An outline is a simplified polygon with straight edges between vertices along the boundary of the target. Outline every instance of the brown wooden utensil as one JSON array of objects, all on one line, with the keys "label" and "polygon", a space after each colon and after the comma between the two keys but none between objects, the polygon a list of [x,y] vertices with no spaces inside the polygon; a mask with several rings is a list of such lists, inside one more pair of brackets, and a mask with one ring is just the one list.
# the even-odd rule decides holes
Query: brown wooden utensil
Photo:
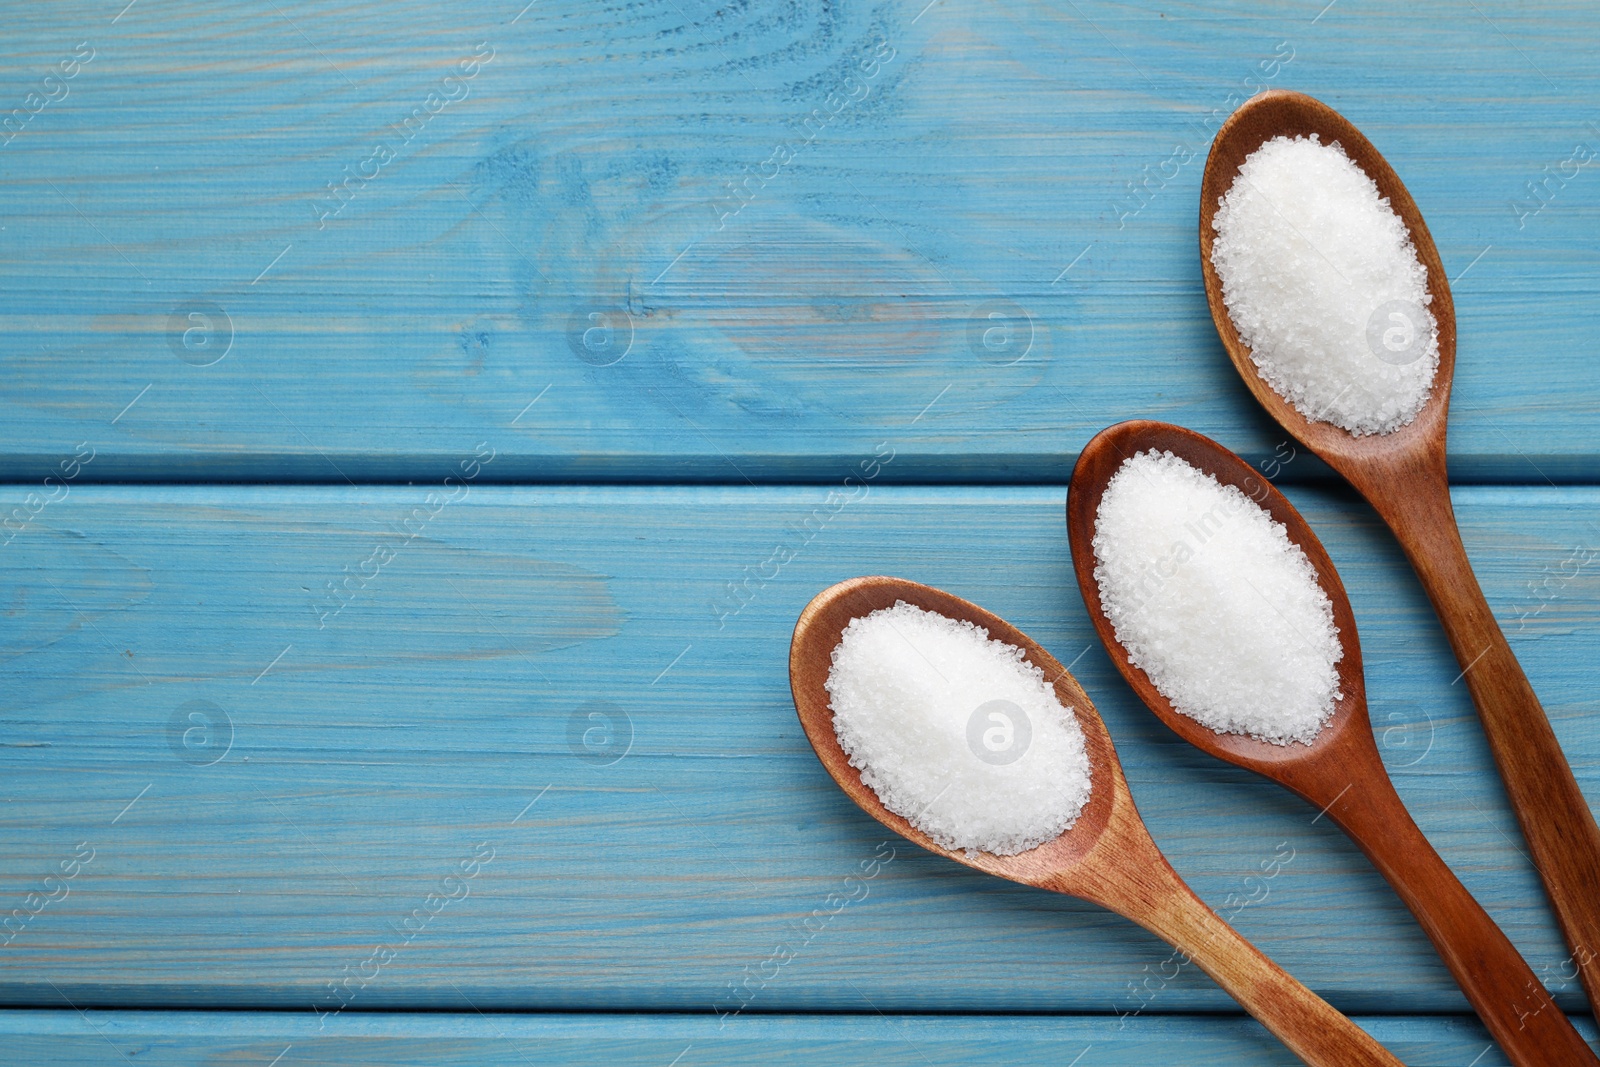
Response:
[{"label": "brown wooden utensil", "polygon": [[[1062,665],[1019,630],[966,600],[925,585],[889,577],[862,577],[839,583],[818,594],[803,611],[795,627],[790,656],[791,687],[800,721],[823,766],[850,798],[882,824],[926,850],[998,877],[1088,900],[1123,915],[1181,950],[1306,1063],[1321,1067],[1399,1063],[1369,1035],[1273,963],[1205,905],[1179,877],[1156,846],[1138,815],[1107,731],[1086,694]],[[1014,645],[1052,681],[1061,704],[1072,709],[1083,732],[1091,767],[1091,797],[1075,824],[1056,839],[1013,857],[946,849],[886,807],[863,781],[837,741],[826,683],[833,653],[850,621],[901,601],[985,628],[991,637]]]},{"label": "brown wooden utensil", "polygon": [[[1082,452],[1073,473],[1067,500],[1067,530],[1076,577],[1096,632],[1132,689],[1169,728],[1199,749],[1277,781],[1319,808],[1355,841],[1412,912],[1509,1061],[1521,1067],[1551,1064],[1600,1064],[1517,950],[1451,871],[1417,827],[1394,788],[1377,749],[1367,712],[1360,646],[1352,610],[1333,563],[1301,515],[1266,479],[1233,453],[1200,434],[1165,423],[1134,420],[1098,433]],[[1277,745],[1240,734],[1219,734],[1177,711],[1127,655],[1101,605],[1093,543],[1100,502],[1108,482],[1129,457],[1151,450],[1170,452],[1224,484],[1235,486],[1286,528],[1289,539],[1304,551],[1330,601],[1344,654],[1337,667],[1341,694],[1332,717],[1312,744]]]},{"label": "brown wooden utensil", "polygon": [[[1201,185],[1199,237],[1206,296],[1216,328],[1232,362],[1255,397],[1282,426],[1348,480],[1391,528],[1426,590],[1462,670],[1510,800],[1596,1016],[1600,1020],[1600,831],[1535,693],[1486,602],[1461,541],[1449,494],[1446,461],[1447,412],[1455,359],[1456,328],[1449,281],[1419,209],[1394,171],[1361,132],[1329,106],[1304,94],[1275,90],[1256,95],[1222,124],[1209,154]],[[1413,422],[1390,434],[1355,437],[1332,423],[1309,420],[1262,379],[1228,314],[1212,259],[1214,213],[1247,156],[1270,138],[1316,133],[1340,146],[1375,183],[1407,227],[1428,278],[1440,358],[1431,398]]]}]

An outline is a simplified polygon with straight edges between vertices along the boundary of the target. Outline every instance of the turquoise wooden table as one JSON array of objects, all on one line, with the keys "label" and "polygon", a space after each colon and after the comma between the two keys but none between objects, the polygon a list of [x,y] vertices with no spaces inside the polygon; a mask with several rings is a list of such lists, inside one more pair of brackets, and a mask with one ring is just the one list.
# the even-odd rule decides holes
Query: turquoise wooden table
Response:
[{"label": "turquoise wooden table", "polygon": [[1600,802],[1600,363],[1599,25],[1585,4],[1180,3],[1147,9],[1090,0],[818,0],[334,4],[75,1],[9,10],[0,51],[0,926],[0,1062],[24,1064],[1015,1064],[1288,1063],[1287,1052],[1166,946],[1105,911],[979,876],[891,838],[840,794],[808,750],[786,689],[787,636],[802,605],[829,582],[886,572],[945,587],[1013,620],[1074,669],[1103,712],[1154,837],[1211,906],[1412,1065],[1503,1063],[1396,896],[1338,831],[1281,789],[1184,747],[1133,700],[1095,639],[1072,580],[1061,506],[1073,458],[1095,430],[1126,417],[1166,418],[1215,437],[1261,466],[1309,517],[1342,571],[1362,631],[1373,717],[1390,771],[1420,825],[1590,1038],[1596,1036],[1443,635],[1393,540],[1369,510],[1263,418],[1225,360],[1203,302],[1194,233],[1200,172],[1213,129],[1250,93],[1275,85],[1319,95],[1361,126],[1411,187],[1453,278],[1461,338],[1450,434],[1455,501],[1470,556],[1591,802]]}]

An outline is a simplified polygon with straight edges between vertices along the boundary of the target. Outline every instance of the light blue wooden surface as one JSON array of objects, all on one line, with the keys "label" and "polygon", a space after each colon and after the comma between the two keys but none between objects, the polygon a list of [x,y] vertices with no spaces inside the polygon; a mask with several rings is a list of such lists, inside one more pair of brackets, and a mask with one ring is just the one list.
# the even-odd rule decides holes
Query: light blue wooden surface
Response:
[{"label": "light blue wooden surface", "polygon": [[[1329,823],[1282,789],[1185,747],[1134,701],[1096,642],[1070,578],[1060,487],[874,488],[838,510],[804,546],[792,532],[829,500],[823,487],[482,488],[444,509],[319,630],[319,588],[426,498],[422,489],[80,487],[15,539],[0,558],[12,599],[0,832],[1,896],[19,900],[83,842],[96,851],[63,900],[46,908],[9,943],[0,997],[25,1004],[87,1003],[309,1009],[348,973],[368,976],[352,1007],[435,1008],[460,990],[483,1008],[710,1010],[881,844],[886,835],[827,780],[797,727],[784,668],[792,622],[810,595],[846,575],[892,572],[947,588],[1005,614],[1071,664],[1107,720],[1152,833],[1201,894],[1299,977],[1350,1012],[1459,1011],[1465,1004],[1396,898]],[[1168,952],[1152,938],[1094,907],[987,878],[900,844],[891,864],[754,998],[752,1011],[858,1010],[861,992],[886,1011],[1133,1011],[1130,986],[1157,972]],[[1548,916],[1449,652],[1391,538],[1347,493],[1291,488],[1340,567],[1361,626],[1374,718],[1400,790],[1428,835],[1573,1010],[1582,1007]],[[1574,545],[1596,547],[1600,489],[1468,487],[1456,491],[1465,534],[1495,609],[1513,631],[1513,639],[1585,789],[1600,794],[1600,733],[1593,728],[1593,665],[1600,652],[1600,577],[1592,563],[1533,604],[1527,587],[1560,572]],[[403,940],[405,919],[482,843],[495,855],[422,933]],[[713,610],[721,588],[788,540],[799,553],[735,615]],[[1159,991],[1149,1011],[1228,1010],[1229,1001],[1191,968]],[[620,761],[599,767],[571,726],[600,700],[618,721],[615,748],[592,736],[593,757],[622,755],[623,715],[632,739]],[[220,737],[171,718],[199,700],[232,723],[225,759]],[[1238,907],[1281,842],[1296,855],[1259,904]],[[368,962],[386,944],[398,958]]]},{"label": "light blue wooden surface", "polygon": [[[1127,1022],[1093,1017],[950,1017],[863,1015],[742,1017],[719,1028],[716,1020],[675,1015],[514,1015],[471,1013],[348,1015],[329,1020],[321,1031],[314,1017],[268,1013],[17,1012],[0,1016],[0,1045],[36,1067],[143,1064],[168,1067],[232,1064],[283,1067],[447,1067],[605,1063],[623,1067],[660,1067],[667,1064],[839,1064],[930,1065],[1070,1063],[1085,1067],[1124,1063],[1206,1065],[1299,1063],[1253,1021],[1214,1016],[1152,1016]],[[1361,1017],[1357,1021],[1412,1067],[1502,1067],[1506,1063],[1474,1018],[1444,1016],[1416,1019]],[[1593,1022],[1574,1018],[1575,1025],[1593,1041]]]},{"label": "light blue wooden surface", "polygon": [[[84,40],[95,56],[1,151],[0,474],[32,480],[83,439],[99,448],[97,476],[139,480],[415,480],[486,438],[505,454],[492,479],[823,480],[888,436],[901,450],[896,480],[1058,480],[1088,436],[1118,417],[1166,417],[1265,457],[1279,441],[1224,361],[1201,297],[1195,234],[1199,177],[1211,129],[1252,86],[1281,85],[1317,94],[1347,113],[1389,157],[1423,208],[1455,286],[1461,338],[1453,440],[1459,478],[1588,480],[1600,473],[1596,431],[1600,175],[1582,166],[1535,216],[1512,206],[1581,142],[1600,149],[1600,82],[1592,11],[1583,2],[1480,12],[1468,4],[1324,4],[1178,3],[1155,10],[1100,3],[863,2],[727,5],[677,0],[611,6],[560,0],[483,6],[428,1],[359,12],[319,2],[212,11],[208,5],[139,3],[113,25],[116,4],[45,4],[10,12],[3,50],[9,108]],[[221,307],[231,323],[232,349],[214,366],[191,366],[172,351],[187,329],[203,362],[225,338],[185,318],[191,300]],[[816,108],[837,108],[785,166],[766,162]],[[395,131],[435,91],[467,95],[411,129]],[[442,81],[483,44],[494,56],[454,88]],[[724,219],[726,187],[749,170],[748,206]],[[347,168],[377,176],[352,180],[341,213],[321,218]],[[615,315],[613,342],[590,321],[589,312]],[[1126,191],[1151,176],[1145,207]]]},{"label": "light blue wooden surface", "polygon": [[[1386,153],[1422,207],[1454,282],[1461,341],[1450,444],[1467,548],[1592,802],[1600,799],[1594,664],[1600,656],[1599,164],[1568,172],[1575,145],[1600,148],[1596,23],[1587,5],[1176,4],[1147,9],[1097,2],[587,3],[205,4],[71,2],[9,10],[0,47],[0,365],[0,690],[0,1017],[0,1062],[215,1063],[333,1063],[668,1062],[1074,1062],[1288,1062],[1256,1026],[1235,1007],[1192,968],[1164,981],[1165,947],[1107,912],[983,878],[896,843],[895,859],[720,1031],[714,1011],[885,837],[825,779],[796,727],[784,675],[788,631],[803,602],[830,581],[879,570],[945,586],[1013,619],[1069,663],[1099,703],[1155,837],[1205,899],[1319,993],[1362,1020],[1409,1063],[1471,1064],[1488,1043],[1414,924],[1352,846],[1289,794],[1181,746],[1131,699],[1092,636],[1070,576],[1059,485],[1088,436],[1121,417],[1162,417],[1210,434],[1277,472],[1339,563],[1362,629],[1375,726],[1398,787],[1426,832],[1572,1013],[1584,1009],[1443,637],[1390,537],[1311,457],[1289,454],[1223,359],[1201,297],[1193,221],[1208,130],[1257,86],[1307,90],[1343,110]],[[1282,845],[1296,856],[1258,901],[1246,881]],[[410,932],[430,894],[465,893]],[[340,211],[326,185],[366,166]],[[360,989],[336,1016],[329,982]],[[738,211],[726,185],[757,172]],[[349,604],[325,590],[355,573]],[[774,574],[775,545],[801,550]]]}]

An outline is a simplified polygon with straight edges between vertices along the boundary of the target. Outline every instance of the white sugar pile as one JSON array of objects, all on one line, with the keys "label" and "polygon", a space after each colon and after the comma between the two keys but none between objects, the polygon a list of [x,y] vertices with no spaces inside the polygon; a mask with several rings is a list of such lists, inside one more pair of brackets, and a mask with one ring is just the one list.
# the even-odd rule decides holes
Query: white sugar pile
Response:
[{"label": "white sugar pile", "polygon": [[1090,795],[1090,767],[1082,733],[1073,712],[1063,707],[1040,669],[1026,662],[1020,648],[989,637],[986,629],[902,602],[851,621],[834,651],[827,683],[838,741],[866,783],[886,806],[946,848],[1013,855],[1052,840],[1074,824]]},{"label": "white sugar pile", "polygon": [[1274,137],[1248,156],[1214,216],[1211,260],[1219,277],[1228,314],[1266,383],[1309,419],[1331,422],[1358,436],[1393,432],[1412,421],[1429,399],[1440,356],[1426,273],[1405,226],[1372,181],[1336,143],[1324,144],[1313,137]]},{"label": "white sugar pile", "polygon": [[1106,486],[1097,513],[1093,546],[1102,607],[1130,658],[1179,712],[1220,733],[1247,734],[1272,743],[1311,742],[1329,718],[1340,695],[1335,664],[1343,657],[1331,605],[1302,549],[1288,539],[1286,529],[1236,487],[1226,486],[1169,452],[1146,451],[1126,460]]}]

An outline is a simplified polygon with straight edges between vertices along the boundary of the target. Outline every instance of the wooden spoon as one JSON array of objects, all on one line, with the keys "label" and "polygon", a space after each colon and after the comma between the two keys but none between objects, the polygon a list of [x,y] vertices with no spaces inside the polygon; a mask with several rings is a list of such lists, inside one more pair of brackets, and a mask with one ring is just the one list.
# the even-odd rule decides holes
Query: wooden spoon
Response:
[{"label": "wooden spoon", "polygon": [[[1445,630],[1475,704],[1509,798],[1596,1015],[1600,1020],[1600,831],[1536,695],[1493,616],[1462,545],[1449,494],[1446,461],[1447,412],[1455,359],[1455,320],[1449,282],[1421,213],[1396,174],[1369,141],[1334,109],[1304,94],[1275,90],[1259,94],[1237,110],[1219,130],[1209,154],[1201,188],[1199,238],[1206,293],[1213,319],[1228,355],[1259,403],[1288,431],[1345,477],[1390,527],[1415,570]],[[1431,398],[1413,422],[1391,434],[1354,437],[1335,424],[1309,420],[1264,382],[1230,319],[1211,258],[1214,213],[1246,157],[1271,137],[1315,134],[1340,143],[1348,156],[1371,178],[1407,227],[1427,275],[1441,358]]]},{"label": "wooden spoon", "polygon": [[[803,611],[795,627],[790,656],[791,687],[800,721],[822,764],[851,799],[881,823],[926,850],[999,877],[1088,900],[1123,915],[1180,949],[1297,1055],[1313,1067],[1399,1063],[1369,1035],[1273,963],[1205,905],[1179,877],[1151,839],[1136,810],[1106,728],[1076,680],[1057,661],[1015,627],[963,599],[925,585],[889,577],[862,577],[836,584],[816,596]],[[946,849],[886,807],[862,780],[837,741],[826,683],[833,653],[849,621],[900,601],[983,627],[992,637],[1022,648],[1026,659],[1052,679],[1058,699],[1075,713],[1085,739],[1091,767],[1092,793],[1076,823],[1056,839],[1013,857]]]},{"label": "wooden spoon", "polygon": [[[1338,574],[1319,540],[1287,499],[1242,459],[1207,437],[1158,421],[1124,422],[1099,433],[1080,454],[1066,498],[1069,542],[1078,583],[1097,633],[1130,686],[1167,726],[1197,748],[1278,782],[1318,807],[1356,842],[1413,913],[1505,1055],[1518,1067],[1552,1064],[1600,1064],[1510,941],[1459,881],[1413,821],[1392,784],[1377,749],[1366,708],[1361,653],[1353,613]],[[1344,654],[1337,668],[1341,694],[1332,717],[1312,744],[1277,745],[1239,734],[1220,734],[1177,711],[1127,654],[1101,604],[1093,541],[1100,502],[1108,482],[1128,458],[1149,450],[1170,452],[1224,484],[1235,486],[1286,528],[1289,539],[1304,551],[1330,601]]]}]

